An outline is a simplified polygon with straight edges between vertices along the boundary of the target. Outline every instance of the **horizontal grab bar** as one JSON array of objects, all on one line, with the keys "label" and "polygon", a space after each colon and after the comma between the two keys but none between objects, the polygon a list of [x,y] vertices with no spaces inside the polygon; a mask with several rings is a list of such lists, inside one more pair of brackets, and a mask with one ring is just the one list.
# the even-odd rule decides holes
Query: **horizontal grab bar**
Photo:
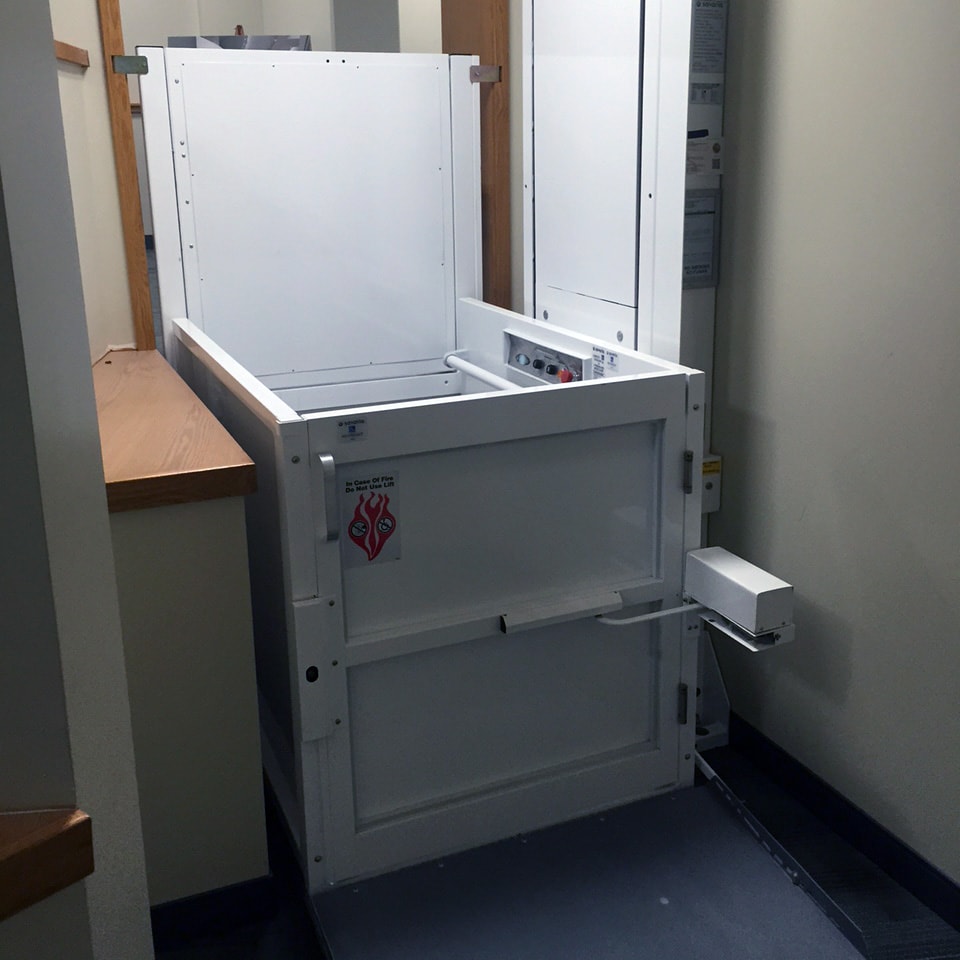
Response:
[{"label": "horizontal grab bar", "polygon": [[628,618],[614,618],[603,616],[597,616],[597,622],[610,626],[623,626],[660,619],[671,616],[700,612],[706,609],[703,604],[687,604],[682,606],[658,611]]},{"label": "horizontal grab bar", "polygon": [[463,359],[454,353],[449,353],[444,358],[445,364],[451,368],[458,370],[469,376],[497,389],[507,391],[515,391],[522,388],[508,380],[497,375],[477,365]]}]

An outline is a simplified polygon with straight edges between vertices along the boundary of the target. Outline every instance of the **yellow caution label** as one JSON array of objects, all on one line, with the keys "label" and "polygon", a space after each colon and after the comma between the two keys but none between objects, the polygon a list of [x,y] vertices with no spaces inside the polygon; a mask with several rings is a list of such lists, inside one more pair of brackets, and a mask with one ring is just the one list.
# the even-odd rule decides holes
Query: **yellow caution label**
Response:
[{"label": "yellow caution label", "polygon": [[703,475],[721,474],[722,461],[718,460],[704,460],[702,466],[702,471]]}]

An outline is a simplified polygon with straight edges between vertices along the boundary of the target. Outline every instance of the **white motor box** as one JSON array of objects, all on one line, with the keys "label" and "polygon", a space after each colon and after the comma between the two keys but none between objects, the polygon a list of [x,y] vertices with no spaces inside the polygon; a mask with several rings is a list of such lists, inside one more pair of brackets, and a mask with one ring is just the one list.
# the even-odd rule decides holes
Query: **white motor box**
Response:
[{"label": "white motor box", "polygon": [[684,587],[685,594],[754,635],[765,634],[792,623],[793,615],[793,586],[721,547],[709,547],[692,551],[687,554]]}]

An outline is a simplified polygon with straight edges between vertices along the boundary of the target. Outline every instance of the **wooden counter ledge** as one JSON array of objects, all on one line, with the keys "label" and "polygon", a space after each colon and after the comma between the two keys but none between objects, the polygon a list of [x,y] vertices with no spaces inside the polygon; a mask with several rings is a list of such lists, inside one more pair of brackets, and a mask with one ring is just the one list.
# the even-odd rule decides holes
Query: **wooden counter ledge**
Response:
[{"label": "wooden counter ledge", "polygon": [[94,871],[91,820],[83,811],[63,809],[59,810],[0,813],[0,921],[78,881]]},{"label": "wooden counter ledge", "polygon": [[92,366],[109,511],[114,512],[248,494],[256,490],[255,465],[157,351],[112,351]]}]

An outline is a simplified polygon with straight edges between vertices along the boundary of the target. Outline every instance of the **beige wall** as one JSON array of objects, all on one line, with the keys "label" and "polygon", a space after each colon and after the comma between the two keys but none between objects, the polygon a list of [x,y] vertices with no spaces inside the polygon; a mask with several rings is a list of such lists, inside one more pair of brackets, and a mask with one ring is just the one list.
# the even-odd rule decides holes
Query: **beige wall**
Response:
[{"label": "beige wall", "polygon": [[[148,0],[120,0],[125,46],[130,54],[136,45],[165,45],[169,35],[232,34],[237,24],[243,24],[246,34],[310,34],[314,50],[330,49],[332,42],[331,0],[164,0],[163,4]],[[132,91],[131,97],[136,101],[139,97]]]},{"label": "beige wall", "polygon": [[262,877],[268,873],[258,715],[243,498],[235,497],[112,513],[111,526],[128,677],[150,904],[167,902]]},{"label": "beige wall", "polygon": [[406,53],[442,53],[441,22],[441,0],[398,0],[398,5],[400,40],[400,51]]},{"label": "beige wall", "polygon": [[930,0],[917,4],[870,0],[740,0],[731,4],[722,270],[718,315],[714,444],[725,456],[724,503],[710,537],[795,583],[797,644],[758,658],[724,650],[723,661],[734,709],[948,874],[959,881],[960,721],[957,716],[960,603],[960,495],[960,405],[956,399],[960,354],[960,189],[957,172],[960,128],[954,121],[960,12],[954,0]]},{"label": "beige wall", "polygon": [[262,0],[263,28],[265,34],[310,34],[312,50],[333,49],[332,0]]},{"label": "beige wall", "polygon": [[119,202],[96,0],[51,0],[50,9],[55,39],[89,50],[90,66],[87,70],[68,64],[58,64],[63,121],[78,246],[91,358],[98,359],[112,346],[132,345],[135,339],[120,216]]}]

